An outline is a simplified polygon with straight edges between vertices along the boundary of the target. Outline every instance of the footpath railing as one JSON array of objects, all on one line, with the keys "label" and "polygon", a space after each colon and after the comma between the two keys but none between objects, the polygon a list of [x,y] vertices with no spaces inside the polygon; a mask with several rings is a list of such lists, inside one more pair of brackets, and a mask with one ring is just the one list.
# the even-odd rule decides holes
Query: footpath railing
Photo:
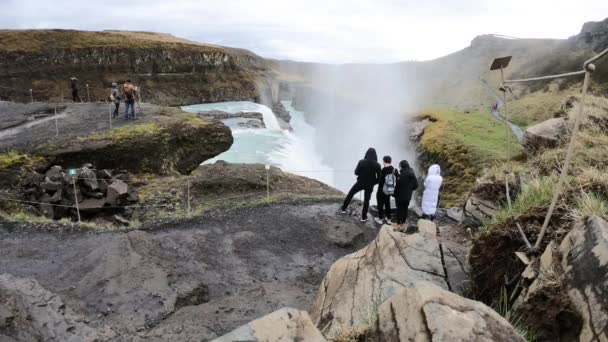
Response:
[{"label": "footpath railing", "polygon": [[[290,190],[282,190],[274,189],[270,182],[270,178],[274,172],[287,172],[295,174],[302,173],[352,173],[352,170],[284,170],[267,166],[266,169],[266,189],[227,196],[211,196],[208,200],[199,195],[195,198],[191,187],[197,182],[189,176],[185,176],[182,181],[177,180],[177,184],[174,188],[182,187],[182,196],[173,197],[174,202],[165,204],[143,204],[113,205],[105,204],[94,210],[133,209],[147,209],[170,208],[174,210],[182,210],[186,213],[187,217],[191,217],[194,210],[193,206],[193,202],[200,206],[212,206],[222,204],[226,202],[238,199],[257,198],[265,198],[267,202],[271,202],[271,196],[280,195],[314,195],[314,192],[301,192]],[[39,207],[44,206],[73,209],[76,215],[78,224],[82,224],[82,217],[81,212],[83,211],[79,205],[83,200],[79,187],[85,185],[77,185],[78,181],[94,180],[99,181],[104,180],[108,181],[110,186],[114,179],[108,179],[97,177],[82,177],[77,174],[71,176],[66,174],[64,180],[67,186],[74,186],[72,204],[51,203],[47,201],[34,201],[18,195],[20,197],[9,197],[8,193],[0,194],[0,202],[10,202],[28,205],[34,205]],[[0,177],[10,173],[18,177],[22,177],[34,173],[11,169],[0,169]],[[141,183],[140,179],[126,180],[123,178],[116,178],[126,184],[131,189],[136,189],[135,183]],[[89,169],[92,171],[99,171],[95,169]],[[360,200],[362,200],[360,193]]]},{"label": "footpath railing", "polygon": [[[568,145],[566,155],[561,168],[559,179],[553,190],[553,195],[539,234],[534,245],[531,244],[520,224],[515,220],[519,232],[529,252],[538,253],[543,239],[545,235],[558,200],[562,193],[565,180],[568,173],[571,162],[574,152],[575,143],[582,119],[584,115],[585,101],[591,75],[596,69],[594,62],[599,60],[608,54],[608,48],[586,61],[581,65],[583,70],[553,75],[549,75],[519,79],[505,79],[504,74],[504,70],[509,64],[511,57],[503,57],[495,59],[491,66],[490,70],[500,70],[501,82],[499,89],[503,94],[504,113],[506,133],[505,138],[507,153],[507,166],[505,172],[505,189],[509,208],[512,209],[512,206],[509,189],[509,177],[511,173],[510,137],[508,124],[507,93],[512,93],[510,85],[513,84],[556,79],[580,76],[584,75],[581,93],[580,105],[574,119],[574,125]],[[509,299],[514,300],[518,294],[520,287],[519,282]],[[528,258],[517,255],[523,260]]]},{"label": "footpath railing", "polygon": [[[9,96],[0,96],[0,101],[11,102],[19,104],[44,104],[55,109],[52,119],[39,119],[25,123],[30,127],[37,126],[45,122],[52,121],[51,129],[53,129],[57,138],[60,134],[60,130],[59,123],[63,116],[58,115],[58,110],[63,109],[67,104],[100,103],[108,103],[108,115],[107,120],[110,130],[114,125],[113,120],[116,120],[113,116],[115,108],[114,102],[109,99],[111,88],[89,87],[87,83],[86,88],[86,101],[75,102],[70,98],[66,99],[63,94],[71,94],[70,88],[58,88],[56,97],[50,97],[48,101],[36,102],[36,95],[37,91],[33,89],[27,89],[29,90],[11,88],[0,86],[0,89],[8,90],[13,95]],[[135,118],[143,116],[143,110],[141,105],[142,101],[142,88],[138,87],[135,110]],[[90,90],[96,89],[104,91],[108,93],[104,101],[97,101],[91,102]],[[121,109],[124,113],[125,107],[124,99],[121,99]],[[48,94],[46,90],[41,90],[40,93]],[[118,116],[122,115],[119,110]],[[11,127],[10,129],[16,129],[16,127]],[[47,117],[51,116],[50,113]]]}]

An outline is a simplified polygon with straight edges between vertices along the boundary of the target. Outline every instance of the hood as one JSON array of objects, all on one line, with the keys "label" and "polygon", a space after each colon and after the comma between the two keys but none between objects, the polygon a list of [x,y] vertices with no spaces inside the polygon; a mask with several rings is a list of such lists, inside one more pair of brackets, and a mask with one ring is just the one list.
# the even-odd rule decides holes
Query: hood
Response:
[{"label": "hood", "polygon": [[428,170],[428,175],[433,175],[440,176],[441,174],[441,170],[439,165],[435,164],[433,165],[431,165]]},{"label": "hood", "polygon": [[409,163],[405,160],[402,160],[399,164],[400,169],[409,169],[410,167]]},{"label": "hood", "polygon": [[378,162],[377,161],[377,154],[375,149],[373,148],[369,148],[365,154],[365,155],[364,159],[374,161]]}]

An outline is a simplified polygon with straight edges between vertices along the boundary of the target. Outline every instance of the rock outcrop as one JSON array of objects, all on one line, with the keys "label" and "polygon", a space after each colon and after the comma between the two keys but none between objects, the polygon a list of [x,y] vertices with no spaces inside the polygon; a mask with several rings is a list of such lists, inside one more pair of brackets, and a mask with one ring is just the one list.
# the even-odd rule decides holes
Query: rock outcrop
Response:
[{"label": "rock outcrop", "polygon": [[117,337],[113,331],[106,327],[100,327],[94,328],[88,325],[84,317],[76,313],[62,301],[61,297],[46,290],[36,280],[15,277],[9,274],[0,274],[0,340],[9,342],[16,341],[110,341]]},{"label": "rock outcrop", "polygon": [[[318,290],[314,303],[310,311],[313,322],[330,335],[339,334],[344,331],[364,329],[373,325],[373,317],[379,305],[387,299],[396,294],[403,288],[412,287],[417,283],[423,281],[432,283],[446,290],[450,287],[442,259],[441,247],[436,237],[436,227],[431,221],[419,220],[418,232],[407,234],[394,231],[394,227],[386,225],[382,227],[376,239],[365,248],[338,260],[331,267]],[[452,262],[453,257],[446,254],[443,257],[448,262]]]},{"label": "rock outcrop", "polygon": [[318,342],[326,341],[321,333],[312,322],[309,316],[305,311],[289,308],[284,308],[248,323],[223,336],[212,341],[216,342],[250,341],[254,342],[287,341]]},{"label": "rock outcrop", "polygon": [[81,96],[86,98],[85,85],[89,85],[90,101],[105,100],[108,96],[111,82],[131,78],[142,90],[142,98],[147,102],[165,105],[183,105],[210,102],[246,100],[257,100],[266,89],[259,89],[257,79],[265,76],[268,71],[267,62],[262,58],[249,51],[199,43],[164,34],[139,32],[111,31],[100,32],[67,30],[6,30],[0,33],[0,63],[4,77],[0,81],[0,96],[20,97],[29,102],[29,94],[25,92],[35,84],[34,94],[36,100],[46,100],[58,98],[61,93],[58,87],[64,87],[63,96],[69,98],[69,76],[74,75],[80,80]]},{"label": "rock outcrop", "polygon": [[542,256],[530,265],[523,273],[526,286],[513,306],[540,338],[548,340],[608,341],[608,222],[598,217],[593,217],[584,225],[577,225],[563,240],[559,246],[553,242],[548,245]]},{"label": "rock outcrop", "polygon": [[558,146],[565,132],[567,125],[567,121],[563,118],[553,118],[530,127],[525,131],[522,143],[527,154],[532,155],[536,154],[548,148],[554,148]]},{"label": "rock outcrop", "polygon": [[390,298],[380,305],[377,313],[378,321],[371,333],[371,340],[378,341],[483,341],[489,342],[526,341],[509,322],[483,303],[467,299],[450,292],[434,284],[421,282],[411,287],[401,289],[399,293]]},{"label": "rock outcrop", "polygon": [[184,115],[175,120],[122,127],[106,133],[55,143],[37,150],[35,154],[43,156],[49,160],[52,165],[62,165],[66,167],[77,167],[89,161],[101,169],[125,169],[135,173],[143,173],[168,174],[174,172],[187,174],[194,170],[203,162],[229,149],[233,142],[233,138],[230,129],[222,123],[217,121],[206,121]]}]

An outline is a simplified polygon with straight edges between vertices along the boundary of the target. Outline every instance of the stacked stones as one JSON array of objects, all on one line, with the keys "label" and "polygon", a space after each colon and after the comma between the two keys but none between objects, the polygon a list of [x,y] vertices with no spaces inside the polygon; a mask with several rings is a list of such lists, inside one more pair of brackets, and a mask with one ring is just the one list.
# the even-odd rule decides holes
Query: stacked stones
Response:
[{"label": "stacked stones", "polygon": [[35,172],[30,173],[23,178],[22,185],[22,192],[24,200],[39,203],[38,208],[41,214],[49,218],[58,219],[65,217],[76,217],[76,201],[81,214],[91,216],[103,212],[130,212],[123,207],[131,205],[138,201],[138,194],[126,184],[129,176],[126,171],[96,170],[94,166],[88,163],[78,169],[70,170],[64,169],[60,166],[53,166],[43,174]]}]

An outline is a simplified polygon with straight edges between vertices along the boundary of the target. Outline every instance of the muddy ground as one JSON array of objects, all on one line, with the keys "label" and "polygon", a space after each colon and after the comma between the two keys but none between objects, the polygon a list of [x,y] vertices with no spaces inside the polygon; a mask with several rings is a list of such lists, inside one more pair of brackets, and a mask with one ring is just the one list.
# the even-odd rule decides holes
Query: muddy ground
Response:
[{"label": "muddy ground", "polygon": [[[107,103],[101,102],[77,104],[71,103],[57,104],[57,128],[55,124],[55,105],[47,103],[36,103],[24,104],[0,101],[0,150],[31,148],[39,147],[51,141],[66,140],[95,133],[100,133],[110,130],[110,109],[115,107]],[[118,118],[111,120],[113,128],[135,123],[139,124],[150,121],[160,115],[164,107],[143,103],[140,108],[136,106],[137,120],[124,120],[124,103],[121,103]]]},{"label": "muddy ground", "polygon": [[[308,309],[323,277],[332,263],[340,257],[361,248],[376,235],[377,227],[372,223],[359,223],[356,216],[338,214],[337,202],[311,204],[281,204],[232,211],[179,223],[166,223],[147,231],[113,232],[47,232],[6,223],[0,223],[0,273],[9,273],[19,277],[36,279],[43,287],[59,295],[68,306],[85,316],[91,326],[108,325],[121,336],[139,336],[146,340],[167,340],[176,341],[207,340],[223,334],[240,325],[285,306]],[[349,235],[360,235],[347,247],[340,247],[335,241]]]}]

